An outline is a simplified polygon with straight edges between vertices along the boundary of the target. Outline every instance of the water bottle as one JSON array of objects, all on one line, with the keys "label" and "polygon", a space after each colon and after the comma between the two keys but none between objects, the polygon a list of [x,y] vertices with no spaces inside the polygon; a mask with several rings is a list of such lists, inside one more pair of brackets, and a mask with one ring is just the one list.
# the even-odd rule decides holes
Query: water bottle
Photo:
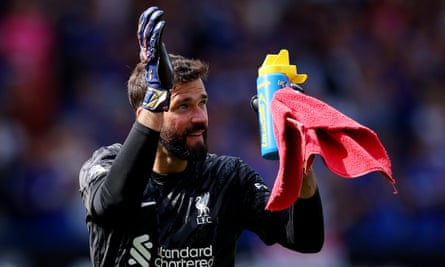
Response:
[{"label": "water bottle", "polygon": [[289,65],[289,55],[287,49],[283,49],[277,54],[268,54],[265,59],[262,65],[258,70],[257,86],[258,108],[258,116],[260,131],[261,155],[264,158],[270,160],[278,160],[278,149],[274,133],[272,117],[270,106],[271,101],[275,92],[280,89],[286,87],[289,83],[300,84],[304,82],[307,78],[307,74],[297,74],[297,69],[295,65]]}]

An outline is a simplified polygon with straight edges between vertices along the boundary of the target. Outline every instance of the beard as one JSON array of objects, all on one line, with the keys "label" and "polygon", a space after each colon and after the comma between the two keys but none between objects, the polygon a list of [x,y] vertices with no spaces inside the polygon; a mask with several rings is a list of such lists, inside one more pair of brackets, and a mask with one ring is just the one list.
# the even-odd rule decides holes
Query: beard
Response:
[{"label": "beard", "polygon": [[[177,132],[175,128],[165,128],[161,129],[160,138],[160,142],[166,149],[171,154],[179,159],[184,160],[202,160],[206,158],[208,150],[207,141],[207,134],[206,125],[196,124],[186,129],[182,134]],[[203,135],[203,143],[197,143],[192,146],[187,145],[187,136],[190,133],[199,130],[205,130],[202,135]]]}]

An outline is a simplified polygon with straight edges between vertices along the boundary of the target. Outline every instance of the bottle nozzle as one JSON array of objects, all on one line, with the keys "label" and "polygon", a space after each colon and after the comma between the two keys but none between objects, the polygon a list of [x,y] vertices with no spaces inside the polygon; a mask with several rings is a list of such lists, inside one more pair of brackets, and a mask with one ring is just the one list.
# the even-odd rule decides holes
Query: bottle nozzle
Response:
[{"label": "bottle nozzle", "polygon": [[288,77],[290,82],[297,84],[301,84],[305,82],[307,78],[307,74],[298,74],[296,65],[290,65],[289,60],[289,53],[287,49],[283,49],[277,54],[268,54],[265,59],[262,65],[258,71],[259,77],[266,74],[277,73],[283,73]]}]

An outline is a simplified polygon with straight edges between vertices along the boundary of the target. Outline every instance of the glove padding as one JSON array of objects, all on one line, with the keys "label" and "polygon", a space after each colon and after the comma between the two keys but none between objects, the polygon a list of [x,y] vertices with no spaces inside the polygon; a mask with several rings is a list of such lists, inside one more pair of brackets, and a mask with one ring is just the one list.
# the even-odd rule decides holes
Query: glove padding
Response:
[{"label": "glove padding", "polygon": [[[251,108],[257,113],[258,113],[258,97],[259,96],[255,95],[251,97],[250,104]],[[301,92],[304,93],[304,89],[299,85],[294,83],[288,82],[285,84],[284,84],[283,88],[288,87],[292,88],[293,89]]]},{"label": "glove padding", "polygon": [[144,65],[146,70],[145,77],[148,87],[143,103],[143,108],[155,112],[159,112],[168,110],[170,98],[170,90],[173,85],[173,69],[165,45],[162,41],[162,36],[165,25],[165,21],[161,19],[164,12],[156,7],[150,7],[143,12],[139,19],[138,30],[137,32],[140,50],[139,56],[141,61]]}]

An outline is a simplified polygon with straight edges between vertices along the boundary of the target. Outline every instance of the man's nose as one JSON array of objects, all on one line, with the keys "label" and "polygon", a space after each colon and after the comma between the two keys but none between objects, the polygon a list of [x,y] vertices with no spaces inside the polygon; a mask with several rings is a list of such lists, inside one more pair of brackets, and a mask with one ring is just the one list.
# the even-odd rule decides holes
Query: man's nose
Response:
[{"label": "man's nose", "polygon": [[208,117],[207,111],[203,109],[199,108],[196,108],[192,116],[192,122],[195,123],[207,123]]}]

